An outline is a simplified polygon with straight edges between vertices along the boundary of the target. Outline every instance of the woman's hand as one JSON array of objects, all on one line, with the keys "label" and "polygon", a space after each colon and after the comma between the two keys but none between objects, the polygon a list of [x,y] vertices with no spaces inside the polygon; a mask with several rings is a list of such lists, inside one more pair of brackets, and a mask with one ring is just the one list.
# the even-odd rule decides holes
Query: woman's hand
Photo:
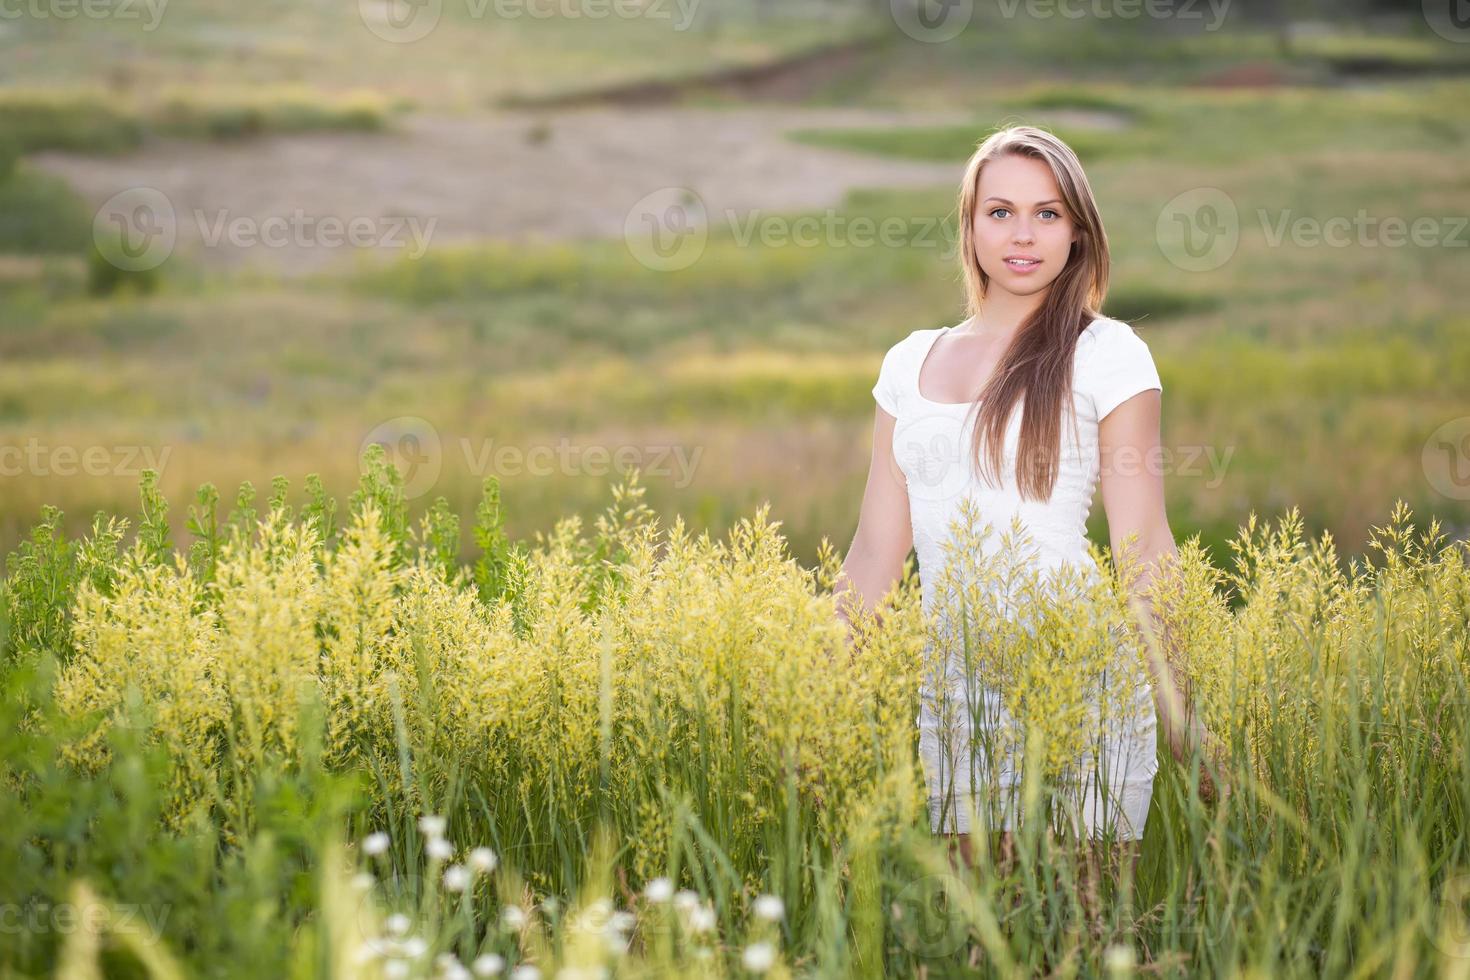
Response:
[{"label": "woman's hand", "polygon": [[1191,750],[1188,756],[1193,757],[1193,748],[1199,748],[1200,768],[1199,794],[1202,801],[1209,804],[1228,800],[1232,790],[1227,762],[1228,756],[1224,744],[1209,731],[1197,715],[1192,721],[1190,733]]}]

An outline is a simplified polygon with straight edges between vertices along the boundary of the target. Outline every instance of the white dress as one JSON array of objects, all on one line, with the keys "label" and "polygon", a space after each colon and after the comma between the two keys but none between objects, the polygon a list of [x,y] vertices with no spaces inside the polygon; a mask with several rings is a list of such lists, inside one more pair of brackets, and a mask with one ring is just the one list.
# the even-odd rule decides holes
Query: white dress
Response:
[{"label": "white dress", "polygon": [[[1014,479],[1014,461],[1022,414],[1020,402],[1010,417],[1005,444],[1006,473],[1003,487],[993,487],[974,477],[970,463],[972,429],[971,403],[934,402],[919,393],[919,370],[940,336],[955,327],[919,329],[889,348],[872,393],[881,407],[896,419],[893,440],[894,457],[905,477],[924,608],[932,614],[938,602],[936,584],[952,522],[959,517],[961,500],[968,499],[999,533],[1017,516],[1034,544],[1032,559],[1042,569],[1073,562],[1086,576],[1098,574],[1086,545],[1086,522],[1100,472],[1098,423],[1119,404],[1143,390],[1162,388],[1148,345],[1125,322],[1100,316],[1077,339],[1073,372],[1073,403],[1076,413],[1076,433],[1063,413],[1058,480],[1048,501],[1022,500]],[[1100,835],[1105,822],[1116,839],[1140,839],[1149,807],[1157,761],[1155,708],[1142,664],[1137,664],[1132,715],[1103,739],[1102,768],[1089,750],[1082,766],[1102,778],[1089,777],[1083,786],[1081,815],[1090,836]],[[918,718],[921,757],[928,785],[931,826],[934,832],[969,833],[971,805],[984,808],[984,797],[1017,799],[1021,767],[1012,763],[999,767],[999,779],[987,795],[976,782],[969,713],[961,710],[959,724],[940,725],[936,705],[939,683],[926,678]],[[979,692],[987,704],[979,717],[1008,718],[997,695],[970,678],[967,689],[972,712]],[[1015,802],[989,807],[991,829],[1015,829]],[[998,534],[986,538],[986,553],[998,540]],[[951,698],[965,696],[954,690],[950,671]]]}]

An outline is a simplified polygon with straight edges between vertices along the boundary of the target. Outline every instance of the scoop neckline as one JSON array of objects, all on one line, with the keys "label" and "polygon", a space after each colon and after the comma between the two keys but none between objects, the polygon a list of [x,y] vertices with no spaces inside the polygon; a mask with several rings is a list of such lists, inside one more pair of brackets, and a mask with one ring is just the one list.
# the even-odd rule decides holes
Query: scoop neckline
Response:
[{"label": "scoop neckline", "polygon": [[925,348],[919,360],[918,366],[912,377],[913,381],[912,388],[919,400],[929,405],[947,408],[968,408],[976,404],[977,399],[961,402],[949,402],[933,400],[922,394],[921,385],[921,376],[923,368],[939,339],[952,329],[952,324],[938,328],[938,331]]},{"label": "scoop neckline", "polygon": [[[921,389],[921,378],[922,370],[939,339],[952,330],[956,325],[947,325],[936,329],[938,331],[925,348],[916,370],[912,376],[912,389],[917,398],[928,405],[946,408],[969,408],[981,400],[979,398],[963,402],[951,402],[937,401],[924,396]],[[1106,318],[1098,315],[1079,333],[1079,340]]]}]

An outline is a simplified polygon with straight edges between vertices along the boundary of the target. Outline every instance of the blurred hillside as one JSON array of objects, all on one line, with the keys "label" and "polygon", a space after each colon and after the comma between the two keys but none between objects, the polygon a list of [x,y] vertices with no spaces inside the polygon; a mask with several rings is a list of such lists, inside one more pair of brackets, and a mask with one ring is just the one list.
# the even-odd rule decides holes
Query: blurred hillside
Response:
[{"label": "blurred hillside", "polygon": [[[668,2],[592,18],[589,6],[428,4],[432,25],[390,4],[208,3],[66,19],[45,5],[0,23],[0,534],[9,549],[50,503],[81,527],[96,507],[132,508],[142,467],[155,464],[181,522],[194,487],[209,480],[231,498],[239,483],[318,472],[338,495],[355,484],[362,446],[382,440],[413,473],[416,508],[441,495],[468,515],[485,476],[500,476],[518,535],[599,506],[618,460],[643,466],[652,506],[718,532],[765,498],[806,562],[823,536],[849,541],[868,463],[872,381],[883,350],[913,329],[959,321],[961,298],[953,247],[955,181],[972,146],[995,126],[1023,121],[1053,128],[1078,150],[1104,211],[1116,270],[1106,312],[1135,323],[1163,373],[1170,518],[1180,539],[1198,531],[1218,551],[1247,514],[1300,506],[1310,528],[1356,543],[1398,497],[1461,530],[1470,524],[1470,411],[1459,379],[1470,373],[1470,326],[1458,282],[1465,263],[1470,43],[1414,5],[1300,6],[1286,4],[1178,5],[1154,18],[1066,17],[1046,5],[959,4],[963,25],[875,3]],[[153,228],[169,247],[128,257],[112,238]],[[326,234],[331,222],[367,230],[361,249]],[[1194,256],[1178,229],[1210,233],[1211,249]]]}]

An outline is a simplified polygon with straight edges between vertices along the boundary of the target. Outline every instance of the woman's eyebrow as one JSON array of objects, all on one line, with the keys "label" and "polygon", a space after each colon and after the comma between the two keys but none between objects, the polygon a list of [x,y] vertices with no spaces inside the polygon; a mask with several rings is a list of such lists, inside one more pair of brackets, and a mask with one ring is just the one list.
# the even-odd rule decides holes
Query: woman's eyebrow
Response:
[{"label": "woman's eyebrow", "polygon": [[[991,196],[984,199],[987,201],[996,201],[1001,203],[1015,205],[1009,200],[1001,197]],[[1052,199],[1044,201],[1038,202],[1033,206],[1040,206],[1048,204],[1058,204],[1063,202],[1056,199]]]}]

